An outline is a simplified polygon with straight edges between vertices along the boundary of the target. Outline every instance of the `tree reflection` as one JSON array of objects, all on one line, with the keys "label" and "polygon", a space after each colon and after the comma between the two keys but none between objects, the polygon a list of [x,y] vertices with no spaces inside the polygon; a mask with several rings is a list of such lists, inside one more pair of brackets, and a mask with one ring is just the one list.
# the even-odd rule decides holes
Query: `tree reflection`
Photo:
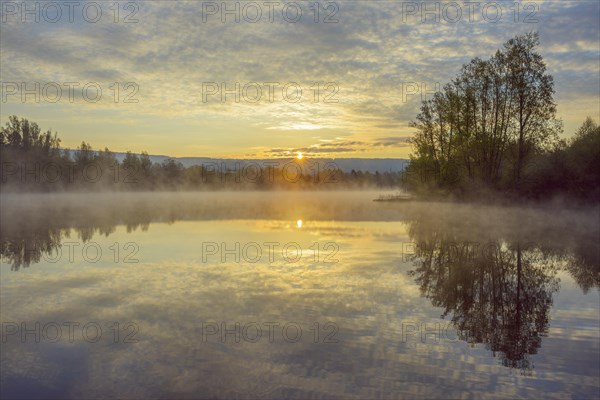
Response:
[{"label": "tree reflection", "polygon": [[51,230],[29,231],[14,232],[11,236],[6,236],[3,232],[0,244],[0,253],[5,261],[11,264],[11,270],[17,271],[22,267],[28,267],[32,264],[39,263],[43,255],[52,255],[60,246],[63,235],[63,231],[56,229]]},{"label": "tree reflection", "polygon": [[[433,211],[425,212],[418,210],[410,215],[409,234],[414,243],[413,261],[416,268],[410,272],[420,287],[421,293],[430,300],[434,306],[444,308],[442,318],[450,317],[458,332],[459,338],[473,345],[482,343],[507,367],[520,369],[524,372],[531,371],[533,365],[529,355],[536,354],[548,329],[549,315],[553,296],[559,289],[558,270],[562,268],[570,273],[584,292],[599,284],[599,274],[597,262],[597,245],[592,244],[587,237],[579,237],[572,241],[566,240],[554,241],[554,227],[550,224],[539,224],[534,228],[526,226],[517,218],[503,226],[482,222],[475,213],[440,214]],[[536,242],[525,240],[534,237]],[[472,223],[474,219],[478,220],[477,224]]]},{"label": "tree reflection", "polygon": [[536,353],[547,330],[549,309],[552,303],[552,296],[559,288],[555,267],[537,251],[517,243],[513,246],[501,245],[487,246],[480,251],[467,244],[460,249],[455,245],[441,244],[438,249],[425,246],[417,246],[418,267],[412,272],[424,295],[429,298],[434,306],[444,308],[443,318],[450,314],[460,338],[472,344],[483,343],[496,355],[500,357],[504,366],[526,369],[531,367],[528,355]]},{"label": "tree reflection", "polygon": [[3,210],[0,228],[0,254],[2,261],[11,264],[11,270],[15,271],[26,268],[45,260],[51,262],[59,255],[65,240],[70,239],[73,234],[84,244],[90,242],[96,234],[108,236],[114,232],[117,225],[125,224],[128,232],[135,231],[139,226],[143,230],[147,230],[149,225],[149,211],[138,213],[127,213],[117,212],[108,217],[100,213],[93,215],[86,213],[77,213],[67,209],[60,209],[41,217],[36,213],[24,213],[16,212],[11,215]]}]

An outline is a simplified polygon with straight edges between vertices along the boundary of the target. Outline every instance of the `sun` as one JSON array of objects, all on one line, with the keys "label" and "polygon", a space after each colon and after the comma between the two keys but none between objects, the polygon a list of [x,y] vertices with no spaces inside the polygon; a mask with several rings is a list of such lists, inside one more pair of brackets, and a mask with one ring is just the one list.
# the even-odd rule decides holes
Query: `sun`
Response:
[{"label": "sun", "polygon": [[296,158],[300,160],[304,158],[304,156],[302,152],[297,152],[297,154]]}]

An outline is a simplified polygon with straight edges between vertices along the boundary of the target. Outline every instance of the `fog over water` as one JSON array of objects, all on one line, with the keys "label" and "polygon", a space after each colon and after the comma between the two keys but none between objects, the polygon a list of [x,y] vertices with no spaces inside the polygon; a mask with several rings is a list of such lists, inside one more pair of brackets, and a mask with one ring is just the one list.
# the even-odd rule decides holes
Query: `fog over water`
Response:
[{"label": "fog over water", "polygon": [[[2,352],[2,395],[23,397],[195,398],[199,396],[229,398],[360,398],[501,397],[588,398],[598,396],[600,325],[599,208],[571,209],[532,206],[512,207],[410,201],[374,202],[381,192],[287,192],[125,193],[0,195]],[[83,335],[82,325],[99,323],[103,334],[94,342],[94,325]],[[30,331],[40,322],[39,344],[34,333],[23,334],[22,321]],[[68,322],[79,323],[69,341]],[[55,323],[63,335],[53,342]]]}]

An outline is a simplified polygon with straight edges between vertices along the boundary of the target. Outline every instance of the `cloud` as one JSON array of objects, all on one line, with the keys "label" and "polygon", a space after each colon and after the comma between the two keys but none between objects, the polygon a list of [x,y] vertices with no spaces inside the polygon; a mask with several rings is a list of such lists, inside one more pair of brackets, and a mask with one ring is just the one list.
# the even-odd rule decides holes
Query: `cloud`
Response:
[{"label": "cloud", "polygon": [[[184,119],[195,124],[213,118],[278,131],[309,131],[333,129],[356,135],[373,147],[377,137],[390,137],[415,117],[423,97],[421,93],[409,96],[401,89],[406,82],[424,84],[429,88],[444,84],[458,72],[461,65],[476,56],[487,58],[514,34],[537,30],[541,33],[541,52],[556,80],[559,112],[572,112],[568,99],[583,99],[593,105],[600,88],[598,73],[598,3],[538,2],[530,24],[522,20],[532,12],[524,10],[516,21],[512,12],[506,7],[498,24],[486,21],[479,10],[470,22],[465,15],[457,24],[445,20],[421,22],[419,15],[404,17],[402,3],[338,1],[337,23],[322,23],[331,10],[322,10],[317,24],[310,2],[301,1],[303,17],[296,23],[285,22],[280,9],[276,9],[273,22],[264,19],[257,23],[234,22],[232,15],[224,24],[218,15],[210,16],[203,23],[202,2],[140,2],[135,16],[139,23],[114,23],[112,11],[105,7],[102,20],[94,24],[79,20],[74,23],[62,20],[57,23],[23,23],[13,20],[0,24],[3,82],[98,82],[106,95],[92,108],[81,109],[82,96],[59,111],[68,119],[74,110],[88,116],[100,109],[110,110],[117,120],[136,116],[141,122],[137,129],[143,129],[146,116]],[[132,82],[138,83],[137,103],[116,102],[110,84]],[[220,93],[203,102],[207,82],[222,84],[230,91],[238,82],[242,90],[221,100]],[[258,83],[263,89],[260,101],[249,101],[242,88],[248,83]],[[298,102],[290,101],[282,91],[283,86],[293,83],[299,85],[303,91]],[[271,101],[265,84],[270,82],[278,83]],[[381,141],[377,145],[385,147],[402,145],[397,141]],[[597,114],[597,108],[592,108],[578,113]],[[14,97],[9,104],[16,104],[21,99]],[[128,12],[122,9],[122,20]]]},{"label": "cloud", "polygon": [[390,146],[401,147],[405,147],[409,146],[409,143],[410,137],[404,136],[400,136],[396,137],[392,136],[393,137],[384,137],[377,140],[374,144],[377,146],[382,146],[386,147]]},{"label": "cloud", "polygon": [[284,157],[289,157],[294,156],[299,153],[303,153],[307,156],[314,156],[333,155],[341,153],[357,153],[382,147],[395,147],[400,148],[409,146],[409,142],[410,137],[406,136],[391,136],[387,137],[381,137],[377,138],[372,141],[348,140],[341,138],[337,138],[334,140],[326,140],[320,139],[318,143],[306,147],[290,148],[274,148],[264,151],[264,154],[271,156]]}]

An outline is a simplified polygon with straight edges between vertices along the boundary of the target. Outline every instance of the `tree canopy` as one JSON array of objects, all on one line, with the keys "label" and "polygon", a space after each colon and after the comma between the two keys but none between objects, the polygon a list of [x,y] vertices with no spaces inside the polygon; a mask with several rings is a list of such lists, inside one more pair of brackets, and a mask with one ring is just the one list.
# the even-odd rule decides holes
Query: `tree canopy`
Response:
[{"label": "tree canopy", "polygon": [[[521,195],[531,192],[533,181],[539,178],[539,164],[546,162],[539,157],[556,148],[562,128],[562,122],[556,118],[556,104],[554,100],[554,79],[547,71],[543,58],[537,51],[539,36],[536,32],[513,37],[488,60],[476,58],[463,66],[459,74],[430,99],[423,102],[419,113],[411,126],[417,129],[411,142],[413,149],[409,171],[412,176],[412,187],[428,191],[434,190],[461,195],[478,193],[484,190],[501,190]],[[583,135],[594,135],[593,122],[585,121]],[[591,161],[595,156],[590,155],[586,159]]]}]

